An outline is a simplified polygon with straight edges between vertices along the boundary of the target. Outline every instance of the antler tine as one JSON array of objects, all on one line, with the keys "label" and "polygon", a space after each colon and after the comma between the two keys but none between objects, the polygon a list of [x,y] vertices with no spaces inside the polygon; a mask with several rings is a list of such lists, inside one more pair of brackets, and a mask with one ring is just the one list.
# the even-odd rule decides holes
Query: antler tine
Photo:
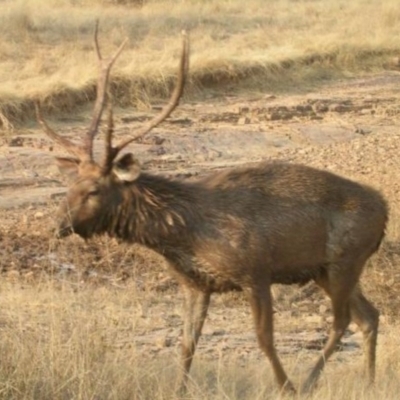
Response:
[{"label": "antler tine", "polygon": [[102,58],[98,41],[98,20],[96,23],[94,37],[96,52],[99,60],[100,68],[100,75],[97,84],[97,94],[91,123],[84,141],[83,148],[91,161],[93,158],[93,140],[95,135],[97,134],[105,104],[107,95],[107,89],[110,72],[113,65],[129,39],[124,40],[112,57],[106,60]]},{"label": "antler tine", "polygon": [[112,154],[107,158],[112,161],[122,149],[132,142],[144,136],[168,117],[178,105],[183,92],[189,66],[189,52],[190,48],[189,39],[186,31],[182,31],[183,39],[183,48],[179,68],[179,73],[177,83],[169,101],[160,114],[154,118],[133,137],[126,140],[111,149]]},{"label": "antler tine", "polygon": [[59,144],[67,150],[71,154],[81,159],[84,157],[83,149],[69,140],[57,134],[47,123],[44,119],[42,115],[40,107],[39,102],[35,102],[35,106],[36,116],[37,120],[45,132],[51,139]]},{"label": "antler tine", "polygon": [[111,165],[112,159],[110,161],[109,157],[111,156],[112,152],[112,136],[114,132],[114,128],[113,113],[112,104],[110,99],[108,96],[107,103],[107,109],[108,113],[107,122],[107,128],[105,136],[105,151],[104,166],[108,166]]},{"label": "antler tine", "polygon": [[99,19],[97,19],[95,25],[94,39],[95,43],[95,47],[98,58],[98,60],[102,60],[102,57],[100,47],[98,41],[98,33],[99,23]]}]

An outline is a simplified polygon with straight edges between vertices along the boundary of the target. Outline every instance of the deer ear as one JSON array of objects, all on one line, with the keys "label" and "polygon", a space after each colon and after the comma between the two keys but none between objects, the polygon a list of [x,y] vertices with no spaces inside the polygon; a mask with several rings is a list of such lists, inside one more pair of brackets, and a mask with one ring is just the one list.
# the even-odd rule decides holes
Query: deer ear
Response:
[{"label": "deer ear", "polygon": [[122,156],[121,158],[114,162],[113,167],[113,172],[121,181],[128,182],[133,182],[140,176],[141,168],[139,163],[134,157],[131,153],[129,153]]},{"label": "deer ear", "polygon": [[67,175],[69,179],[76,179],[78,175],[79,169],[80,160],[75,158],[65,157],[56,157],[56,159],[60,172]]}]

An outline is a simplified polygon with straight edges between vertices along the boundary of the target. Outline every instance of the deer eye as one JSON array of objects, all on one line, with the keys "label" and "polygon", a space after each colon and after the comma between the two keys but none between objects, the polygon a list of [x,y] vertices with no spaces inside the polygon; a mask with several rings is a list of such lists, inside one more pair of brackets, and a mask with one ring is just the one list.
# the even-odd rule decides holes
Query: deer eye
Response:
[{"label": "deer eye", "polygon": [[98,195],[100,191],[99,190],[98,188],[94,188],[90,190],[89,190],[87,194],[88,197],[94,196]]}]

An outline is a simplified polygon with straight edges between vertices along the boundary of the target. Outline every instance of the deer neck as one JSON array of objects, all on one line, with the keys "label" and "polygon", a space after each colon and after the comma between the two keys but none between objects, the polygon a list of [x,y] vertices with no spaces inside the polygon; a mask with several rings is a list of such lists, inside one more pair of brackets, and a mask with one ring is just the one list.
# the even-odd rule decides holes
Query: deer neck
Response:
[{"label": "deer neck", "polygon": [[187,184],[161,177],[143,174],[136,181],[125,185],[120,188],[121,200],[117,207],[112,212],[112,223],[107,223],[109,236],[115,236],[127,242],[137,242],[162,253],[164,248],[174,243],[182,243],[182,235],[187,237],[189,230],[186,225],[192,224],[200,207],[196,206],[199,196],[194,196],[192,186]]}]

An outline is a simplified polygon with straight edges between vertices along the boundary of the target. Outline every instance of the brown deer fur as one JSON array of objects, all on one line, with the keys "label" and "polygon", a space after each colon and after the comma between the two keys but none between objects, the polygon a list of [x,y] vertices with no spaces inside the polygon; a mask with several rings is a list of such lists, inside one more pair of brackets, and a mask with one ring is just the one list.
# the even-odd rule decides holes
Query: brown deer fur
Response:
[{"label": "brown deer fur", "polygon": [[[139,243],[163,255],[184,289],[185,297],[185,309],[182,354],[183,375],[180,387],[185,387],[190,366],[207,312],[211,293],[242,289],[249,298],[254,318],[256,331],[260,346],[270,360],[280,388],[292,389],[292,385],[282,367],[274,347],[271,284],[303,284],[313,279],[331,298],[334,319],[331,333],[322,353],[304,386],[305,390],[313,385],[351,320],[358,324],[364,335],[367,371],[370,381],[374,379],[378,313],[361,292],[359,279],[366,261],[377,250],[384,235],[388,212],[385,200],[373,189],[330,173],[301,165],[282,163],[265,163],[253,167],[239,168],[216,173],[194,182],[175,180],[142,172],[134,158],[129,152],[115,161],[115,154],[106,158],[106,165],[97,164],[90,155],[77,159],[59,158],[60,166],[76,176],[60,209],[58,235],[65,236],[74,232],[86,239],[103,233],[130,243]],[[45,129],[50,129],[43,121],[38,110],[38,118]],[[112,125],[110,121],[108,134],[111,138]]]}]

